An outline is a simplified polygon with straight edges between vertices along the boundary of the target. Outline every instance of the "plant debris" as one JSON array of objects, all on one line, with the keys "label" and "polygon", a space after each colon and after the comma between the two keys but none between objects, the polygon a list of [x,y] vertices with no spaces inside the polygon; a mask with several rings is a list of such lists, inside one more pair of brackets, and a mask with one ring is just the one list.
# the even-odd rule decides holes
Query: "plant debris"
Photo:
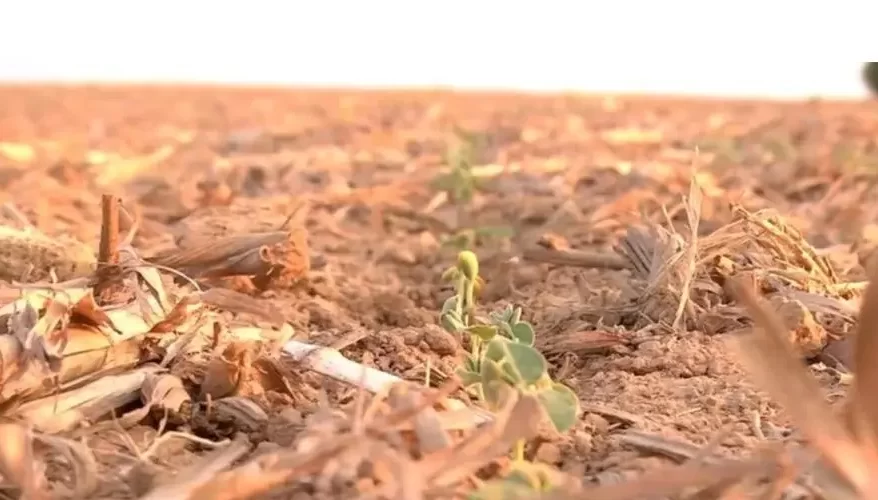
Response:
[{"label": "plant debris", "polygon": [[878,294],[875,269],[874,136],[878,119],[860,104],[738,102],[573,96],[179,88],[45,88],[21,86],[2,89],[0,180],[5,185],[0,226],[0,315],[0,483],[5,497],[39,499],[449,498],[770,498],[878,498],[873,362]]}]

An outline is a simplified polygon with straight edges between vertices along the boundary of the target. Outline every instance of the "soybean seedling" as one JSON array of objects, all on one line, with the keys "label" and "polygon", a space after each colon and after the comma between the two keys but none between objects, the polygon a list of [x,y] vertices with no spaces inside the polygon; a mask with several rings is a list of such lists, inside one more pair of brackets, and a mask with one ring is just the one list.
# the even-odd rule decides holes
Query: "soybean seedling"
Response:
[{"label": "soybean seedling", "polygon": [[447,172],[437,177],[434,181],[434,187],[447,193],[449,201],[458,206],[463,206],[470,203],[476,192],[481,187],[480,180],[473,172],[474,160],[478,149],[477,138],[472,134],[457,129],[455,139],[451,146],[447,149],[444,155],[444,163],[449,168]]},{"label": "soybean seedling", "polygon": [[462,250],[473,248],[480,241],[492,238],[512,237],[513,231],[507,226],[464,227],[464,221],[470,218],[468,210],[475,195],[482,187],[482,178],[474,171],[476,154],[480,148],[480,141],[476,135],[459,130],[457,130],[455,140],[445,153],[444,162],[448,171],[435,178],[433,184],[434,188],[445,193],[448,200],[454,207],[456,212],[455,232],[443,241],[443,245]]},{"label": "soybean seedling", "polygon": [[[557,432],[565,432],[575,424],[579,406],[578,398],[573,391],[563,384],[553,381],[548,373],[548,363],[543,355],[534,347],[535,333],[533,326],[522,318],[522,308],[510,306],[489,314],[488,318],[482,319],[476,316],[475,292],[484,283],[479,274],[479,262],[476,254],[470,251],[463,251],[458,254],[457,262],[443,273],[444,278],[455,282],[456,294],[445,301],[439,318],[444,329],[460,337],[467,335],[470,342],[470,349],[457,373],[465,387],[475,389],[481,401],[488,409],[496,410],[501,407],[509,391],[518,391],[536,396],[546,416]],[[536,464],[526,462],[524,456],[524,440],[516,443],[513,466],[510,473],[516,482],[526,481],[533,489],[544,490],[550,487]]]}]

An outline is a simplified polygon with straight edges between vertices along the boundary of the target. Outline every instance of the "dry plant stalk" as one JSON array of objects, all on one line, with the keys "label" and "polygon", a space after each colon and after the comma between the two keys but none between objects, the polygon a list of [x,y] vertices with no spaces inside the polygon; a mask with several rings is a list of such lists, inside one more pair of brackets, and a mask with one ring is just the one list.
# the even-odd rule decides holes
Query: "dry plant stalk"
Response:
[{"label": "dry plant stalk", "polygon": [[119,248],[119,207],[120,201],[117,197],[104,194],[102,198],[102,220],[96,276],[97,280],[94,287],[94,295],[98,304],[108,304],[113,302],[119,294],[121,283],[116,279],[120,274],[118,265],[120,261]]},{"label": "dry plant stalk", "polygon": [[[176,337],[173,332],[190,328],[198,319],[192,314],[202,306],[198,300],[193,301],[185,297],[173,306],[162,304],[166,299],[155,269],[141,269],[133,273],[136,300],[123,306],[107,309],[98,307],[91,288],[71,288],[55,290],[28,290],[18,299],[0,308],[0,317],[5,331],[0,336],[0,405],[14,405],[45,396],[74,384],[79,384],[104,374],[132,368],[148,361],[159,361],[160,345],[171,344]],[[147,291],[141,290],[140,276],[152,276]],[[143,348],[147,339],[152,343],[150,349]]]},{"label": "dry plant stalk", "polygon": [[601,253],[572,249],[553,249],[538,247],[534,247],[526,250],[523,254],[523,258],[530,261],[558,265],[588,268],[615,269],[628,269],[632,267],[631,261],[613,253]]},{"label": "dry plant stalk", "polygon": [[[788,341],[783,323],[773,312],[760,302],[754,290],[737,280],[730,280],[729,285],[730,291],[751,313],[761,332],[754,333],[740,340],[739,349],[743,361],[752,375],[786,410],[798,425],[812,447],[822,456],[825,461],[856,493],[856,498],[876,498],[878,494],[878,448],[875,444],[878,409],[872,400],[878,385],[878,373],[872,366],[878,353],[878,317],[875,312],[878,307],[878,289],[874,278],[868,287],[861,311],[856,343],[855,388],[850,394],[847,409],[847,422],[835,415],[825,402],[818,384],[805,368]],[[820,485],[827,489],[839,490],[839,485]]]}]

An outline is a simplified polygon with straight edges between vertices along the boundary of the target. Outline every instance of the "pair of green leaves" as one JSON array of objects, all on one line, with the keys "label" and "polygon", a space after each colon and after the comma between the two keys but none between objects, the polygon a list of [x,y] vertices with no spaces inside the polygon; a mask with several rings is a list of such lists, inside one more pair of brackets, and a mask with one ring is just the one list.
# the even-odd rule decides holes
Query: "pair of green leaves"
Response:
[{"label": "pair of green leaves", "polygon": [[446,151],[443,162],[448,166],[450,171],[446,174],[440,176],[433,182],[436,188],[447,192],[453,203],[468,203],[473,197],[476,191],[481,188],[479,180],[472,172],[476,155],[481,146],[480,142],[476,136],[461,130],[457,130],[455,140]]},{"label": "pair of green leaves", "polygon": [[[496,393],[501,385],[522,388],[537,384],[547,376],[547,362],[542,354],[532,347],[495,334],[496,330],[491,331],[495,333],[489,337],[479,357],[469,356],[464,360],[464,365],[458,372],[465,387],[477,384],[482,385],[487,403],[496,406],[500,404],[500,395]],[[477,325],[465,330],[469,331],[482,331],[492,327],[485,325]]]},{"label": "pair of green leaves", "polygon": [[558,432],[564,432],[571,428],[576,422],[579,404],[576,394],[565,385],[552,381],[547,372],[548,364],[544,356],[534,347],[517,342],[502,336],[494,336],[484,348],[480,359],[467,358],[462,369],[457,371],[465,386],[480,385],[486,404],[493,409],[500,408],[510,387],[536,395],[547,417]]},{"label": "pair of green leaves", "polygon": [[529,346],[533,346],[535,341],[535,335],[533,327],[530,323],[521,320],[521,308],[508,305],[503,311],[490,313],[489,322],[474,325],[467,328],[467,332],[478,337],[483,341],[488,342],[499,334],[517,343]]}]

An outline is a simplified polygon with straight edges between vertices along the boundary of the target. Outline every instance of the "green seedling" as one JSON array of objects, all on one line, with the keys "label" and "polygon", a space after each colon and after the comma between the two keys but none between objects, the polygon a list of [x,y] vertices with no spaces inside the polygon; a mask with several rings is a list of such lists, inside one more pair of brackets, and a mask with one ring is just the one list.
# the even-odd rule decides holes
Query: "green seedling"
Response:
[{"label": "green seedling", "polygon": [[479,243],[501,238],[508,238],[514,235],[513,229],[508,226],[482,226],[474,228],[467,228],[459,230],[455,233],[443,239],[442,244],[444,246],[453,248],[459,251],[470,249],[474,247]]},{"label": "green seedling", "polygon": [[474,135],[457,129],[456,139],[446,152],[444,156],[444,163],[449,168],[448,172],[437,177],[434,181],[434,187],[447,193],[450,201],[457,205],[464,205],[470,202],[478,189],[480,189],[480,180],[472,171],[475,164],[475,157],[478,151],[478,141]]},{"label": "green seedling", "polygon": [[[439,321],[445,329],[459,337],[467,336],[471,347],[457,373],[465,387],[474,389],[485,406],[493,411],[501,408],[511,390],[536,395],[547,418],[558,432],[565,432],[575,424],[579,408],[578,398],[569,387],[552,380],[548,372],[548,362],[539,350],[534,347],[535,333],[533,326],[522,319],[522,308],[508,305],[502,310],[489,313],[488,318],[482,319],[476,316],[475,293],[482,281],[479,275],[478,257],[472,251],[461,251],[455,264],[443,273],[443,278],[456,282],[456,294],[444,302]],[[515,451],[515,464],[528,464],[524,459],[524,441],[518,441]],[[513,478],[532,477],[526,465],[521,465]]]},{"label": "green seedling", "polygon": [[553,472],[550,466],[544,464],[521,461],[512,464],[506,476],[502,479],[490,481],[484,484],[475,492],[468,496],[471,500],[504,500],[522,498],[533,498],[533,492],[547,493],[552,491],[553,487],[551,480]]},{"label": "green seedling", "polygon": [[[475,158],[481,146],[477,136],[457,129],[455,141],[445,153],[444,162],[448,170],[434,179],[433,188],[445,192],[449,202],[453,204],[457,213],[457,226],[469,219],[468,208],[475,195],[482,187],[482,179],[474,172]],[[507,226],[486,226],[482,227],[459,227],[450,235],[443,239],[443,245],[460,251],[473,248],[480,242],[494,238],[503,238],[512,236],[513,232],[512,228]]]}]

